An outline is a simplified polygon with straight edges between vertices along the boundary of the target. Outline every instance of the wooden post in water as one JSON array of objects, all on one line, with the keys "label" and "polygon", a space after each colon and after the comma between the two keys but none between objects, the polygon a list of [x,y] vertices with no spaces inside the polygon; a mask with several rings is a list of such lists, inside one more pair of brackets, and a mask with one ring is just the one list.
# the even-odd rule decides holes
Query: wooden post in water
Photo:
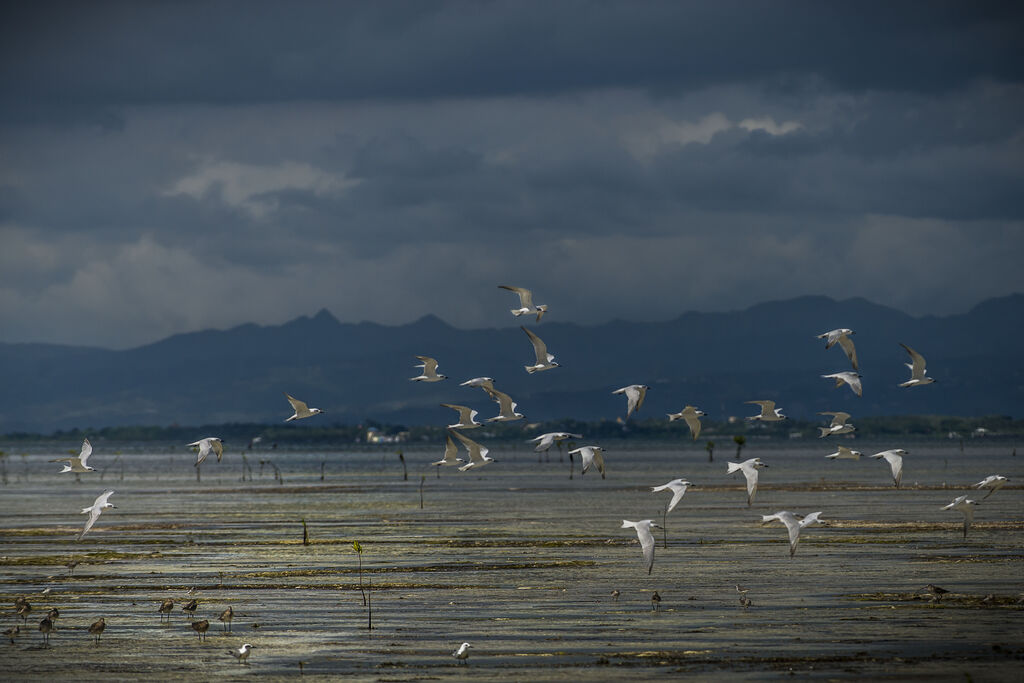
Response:
[{"label": "wooden post in water", "polygon": [[407,467],[405,462],[404,455],[402,451],[398,451],[397,453],[403,467],[403,481],[408,481]]},{"label": "wooden post in water", "polygon": [[424,505],[423,496],[423,489],[425,481],[425,475],[421,475],[421,480],[419,488],[420,498],[420,509],[423,509]]},{"label": "wooden post in water", "polygon": [[309,543],[308,532],[306,520],[303,517],[302,521],[303,529],[303,545],[308,547]]},{"label": "wooden post in water", "polygon": [[320,481],[324,481],[325,475],[325,471],[324,473],[325,467],[325,461],[321,461],[321,466]]}]

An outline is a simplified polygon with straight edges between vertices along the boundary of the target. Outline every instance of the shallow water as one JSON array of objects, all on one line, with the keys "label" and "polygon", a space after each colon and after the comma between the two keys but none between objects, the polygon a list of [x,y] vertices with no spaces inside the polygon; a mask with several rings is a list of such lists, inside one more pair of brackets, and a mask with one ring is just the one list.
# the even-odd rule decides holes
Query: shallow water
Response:
[{"label": "shallow water", "polygon": [[[4,628],[15,624],[13,598],[27,595],[34,609],[15,645],[0,645],[0,668],[34,679],[73,672],[78,679],[237,675],[294,676],[345,675],[367,680],[468,679],[558,680],[663,677],[667,671],[763,680],[792,672],[814,678],[960,678],[1020,680],[1024,650],[1024,606],[1015,604],[1024,587],[1024,463],[1004,441],[968,442],[965,451],[945,441],[849,443],[866,454],[896,446],[908,449],[902,489],[894,489],[884,460],[827,461],[827,441],[749,442],[742,455],[767,461],[752,508],[746,507],[743,477],[724,474],[732,449],[719,448],[712,464],[700,445],[606,443],[607,479],[573,472],[553,448],[550,462],[539,463],[528,447],[493,447],[496,464],[462,474],[428,466],[444,448],[401,445],[410,471],[406,482],[395,449],[258,450],[243,455],[228,449],[222,462],[206,461],[198,483],[187,448],[97,442],[91,464],[101,471],[76,479],[52,462],[77,444],[5,445],[0,598]],[[697,484],[667,519],[667,549],[659,532],[653,573],[646,574],[633,530],[619,528],[622,519],[660,519],[671,494],[650,492],[649,487],[681,476]],[[966,541],[960,514],[939,509],[977,480],[997,472],[1012,481],[981,504]],[[801,514],[821,509],[829,525],[808,527],[792,560],[784,526],[760,526],[760,516],[785,509]],[[92,531],[80,543],[73,540],[85,519],[78,512],[107,487],[118,491]],[[201,643],[179,608],[192,586],[199,601],[198,618],[212,621],[207,641]],[[42,647],[37,623],[53,605],[62,611],[49,648]],[[249,666],[240,666],[225,651],[246,641],[255,645]],[[215,617],[230,604],[236,610],[232,634],[224,634]],[[161,623],[155,608],[168,596],[177,602],[171,621]],[[369,631],[359,583],[371,586],[373,629]],[[952,591],[938,604],[921,595],[928,582]],[[100,615],[109,625],[98,645],[85,630]],[[461,666],[449,655],[464,640],[473,644],[469,661]],[[744,611],[738,604],[737,583],[749,588],[753,605]],[[663,598],[660,612],[652,612],[650,594],[656,589]],[[363,546],[361,576],[352,540]],[[71,558],[81,561],[72,576],[64,566]],[[304,518],[311,544],[302,545]]]}]

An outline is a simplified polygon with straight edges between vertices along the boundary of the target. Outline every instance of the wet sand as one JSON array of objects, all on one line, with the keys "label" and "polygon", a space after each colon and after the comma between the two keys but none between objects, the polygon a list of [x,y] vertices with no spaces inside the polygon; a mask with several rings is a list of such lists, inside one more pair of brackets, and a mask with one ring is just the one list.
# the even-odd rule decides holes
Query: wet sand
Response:
[{"label": "wet sand", "polygon": [[[667,672],[757,680],[792,674],[818,679],[898,679],[1021,680],[1024,663],[1024,551],[1024,467],[1006,442],[968,443],[965,453],[949,442],[852,442],[863,453],[899,446],[908,449],[902,490],[894,489],[884,460],[826,461],[831,442],[749,442],[742,454],[769,462],[752,508],[747,508],[742,477],[725,475],[725,463],[736,449],[719,448],[710,465],[701,444],[604,443],[609,477],[570,475],[568,460],[539,463],[528,447],[491,449],[498,462],[467,474],[427,466],[444,448],[402,446],[410,473],[406,482],[395,450],[249,451],[252,479],[242,480],[242,456],[228,447],[223,462],[206,461],[199,484],[187,448],[98,443],[91,464],[101,470],[77,482],[52,462],[74,444],[6,445],[0,596],[3,629],[18,622],[12,601],[26,595],[34,608],[16,644],[0,643],[0,669],[31,679],[73,675],[77,680],[244,676],[307,677],[346,675],[361,680],[535,680],[663,678]],[[622,519],[660,519],[671,495],[648,490],[680,475],[697,484],[667,518],[667,549],[659,530],[653,572],[647,576],[633,530],[619,528]],[[968,537],[962,538],[962,514],[939,510],[969,485],[994,472],[1012,481],[981,504]],[[784,526],[760,526],[760,516],[784,509],[803,514],[821,509],[828,526],[809,526],[791,560]],[[114,504],[81,542],[73,541],[86,517],[77,513],[109,486]],[[198,618],[211,621],[207,642],[200,642],[180,608],[194,586]],[[371,586],[373,629],[368,630],[353,539],[363,544],[362,586]],[[46,649],[37,623],[53,605],[62,613]],[[245,642],[257,645],[246,667],[226,653]],[[224,634],[216,618],[229,604],[234,610],[233,634]],[[464,640],[474,644],[465,666],[449,655]],[[108,625],[98,645],[86,630],[101,615]],[[156,607],[167,597],[176,602],[170,621],[161,622]],[[923,588],[933,582],[951,593],[931,603]],[[752,607],[741,609],[735,583],[748,588]],[[650,595],[662,595],[661,611],[652,613]],[[72,559],[82,562],[71,575],[64,565]],[[311,543],[302,545],[304,518]]]}]

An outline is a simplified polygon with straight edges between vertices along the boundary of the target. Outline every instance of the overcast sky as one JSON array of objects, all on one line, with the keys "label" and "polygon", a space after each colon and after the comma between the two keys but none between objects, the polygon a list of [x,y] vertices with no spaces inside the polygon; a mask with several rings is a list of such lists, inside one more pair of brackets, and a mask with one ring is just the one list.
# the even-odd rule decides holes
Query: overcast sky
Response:
[{"label": "overcast sky", "polygon": [[4,2],[0,19],[0,339],[130,347],[179,332],[251,322],[276,323],[326,307],[341,320],[404,323],[431,312],[459,327],[509,325],[515,297],[497,284],[529,286],[555,319],[593,324],[611,319],[662,320],[689,310],[728,310],[795,295],[861,296],[914,314],[962,312],[985,298],[1024,290],[1024,5],[1016,3],[869,2],[251,2]]}]

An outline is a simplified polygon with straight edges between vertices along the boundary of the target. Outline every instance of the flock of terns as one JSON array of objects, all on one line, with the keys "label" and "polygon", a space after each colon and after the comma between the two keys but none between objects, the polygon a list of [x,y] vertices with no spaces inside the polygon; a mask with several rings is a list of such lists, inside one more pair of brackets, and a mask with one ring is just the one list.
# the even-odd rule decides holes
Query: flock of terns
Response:
[{"label": "flock of terns", "polygon": [[[495,462],[485,446],[467,437],[463,432],[483,425],[475,419],[479,412],[464,405],[443,403],[439,405],[457,411],[459,421],[448,425],[444,457],[430,464],[437,466],[455,466],[462,472]],[[828,349],[838,343],[850,361],[853,370],[821,375],[827,379],[834,379],[836,387],[847,385],[859,397],[863,391],[856,349],[851,337],[853,329],[839,328],[819,335]],[[503,422],[523,419],[516,402],[507,394],[497,389],[491,377],[475,377],[459,385],[480,388],[498,405],[498,414],[485,422]],[[762,515],[762,523],[781,522],[788,529],[791,557],[795,554],[801,531],[808,526],[821,522],[821,510],[803,516],[784,510],[770,515]],[[655,540],[651,529],[662,527],[650,519],[636,521],[623,520],[621,528],[633,528],[637,534],[648,575],[653,569]],[[759,469],[769,466],[756,457],[742,462],[727,462],[727,474],[742,473],[746,480],[747,506],[751,506],[757,490]],[[520,326],[533,346],[535,363],[523,366],[529,375],[559,367],[543,340],[525,326]],[[910,357],[910,379],[898,385],[902,387],[924,386],[936,381],[927,375],[925,358],[912,348],[900,343]],[[602,447],[595,445],[585,445],[569,451],[569,457],[580,455],[582,474],[594,467],[604,479],[606,471]],[[498,285],[519,295],[520,307],[510,310],[514,316],[535,315],[538,323],[548,310],[548,306],[534,304],[532,292],[526,288]],[[89,439],[84,439],[79,456],[52,460],[65,464],[60,473],[82,474],[96,471],[86,463],[93,451]],[[115,491],[107,489],[88,507],[81,510],[89,516],[76,541],[89,532],[105,509],[117,507],[108,501]],[[642,384],[632,384],[611,392],[626,397],[626,420],[642,407],[649,387]],[[828,427],[820,427],[820,438],[854,432],[849,413],[835,411],[818,413],[832,418]],[[219,463],[223,454],[223,442],[219,437],[206,437],[186,445],[197,451],[196,468],[213,452]],[[898,448],[872,454],[871,458],[887,460],[895,487],[899,488],[903,471],[903,458],[908,452]],[[571,439],[582,439],[583,435],[564,432],[550,432],[529,439],[538,454]],[[667,414],[669,421],[685,420],[695,441],[701,432],[701,419],[706,413],[688,404],[680,412]],[[788,419],[771,399],[746,402],[760,407],[760,413],[745,418],[750,421],[776,422]],[[438,373],[438,360],[425,355],[417,357],[422,373],[409,381],[432,383],[446,380],[448,376]],[[672,491],[672,497],[663,515],[675,509],[692,483],[680,478],[652,488],[652,492]],[[963,534],[966,538],[977,502],[963,494],[941,509],[960,511],[964,516]],[[324,412],[286,393],[294,413],[285,422],[313,417]],[[989,489],[986,498],[1009,481],[1001,475],[990,475],[973,486],[978,489]],[[860,459],[862,453],[839,444],[836,452],[825,456],[829,459]],[[39,624],[46,643],[58,614],[55,608]],[[241,663],[246,663],[253,645],[245,643],[237,650],[228,651]],[[464,663],[472,644],[464,642],[451,656]],[[208,620],[192,621],[192,627],[202,640],[209,625]],[[105,620],[101,618],[88,628],[98,641],[105,627]],[[15,605],[24,620],[31,608],[23,598]],[[233,611],[230,607],[218,617],[229,629]],[[169,613],[174,603],[166,599],[158,610],[161,615]],[[750,605],[746,589],[737,586],[744,608]],[[466,450],[468,462],[459,457],[455,437]],[[182,608],[195,613],[196,601],[192,600]],[[17,626],[5,632],[12,641],[19,630]],[[651,603],[655,609],[661,598],[655,592]]]}]

